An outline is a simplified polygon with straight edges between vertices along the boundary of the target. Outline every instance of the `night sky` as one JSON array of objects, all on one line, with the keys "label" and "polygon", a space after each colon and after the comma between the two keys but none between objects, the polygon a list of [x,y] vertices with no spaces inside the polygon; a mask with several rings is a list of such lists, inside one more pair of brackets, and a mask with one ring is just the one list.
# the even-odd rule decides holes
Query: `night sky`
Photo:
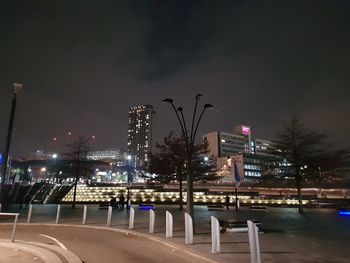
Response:
[{"label": "night sky", "polygon": [[[198,135],[217,130],[230,132],[235,124],[251,125],[254,137],[272,139],[284,120],[294,114],[299,116],[312,128],[328,133],[330,140],[340,147],[350,147],[350,1],[344,0],[315,1],[295,0],[258,1],[210,0],[206,1],[174,0],[127,0],[123,1],[111,0],[96,1],[88,0],[42,0],[30,1],[0,0],[0,151],[4,149],[12,92],[12,82],[19,82],[25,85],[24,91],[19,95],[14,134],[13,154],[25,156],[39,147],[49,151],[60,151],[67,141],[66,133],[70,131],[75,135],[97,135],[92,148],[101,149],[116,147],[126,149],[128,112],[129,107],[141,104],[152,104],[157,112],[157,138],[161,139],[171,130],[179,130],[174,113],[169,106],[161,103],[162,98],[171,97],[190,116],[194,97],[198,92],[204,95],[202,102],[214,104],[215,108],[204,116]],[[53,144],[52,137],[58,137],[57,145]]]}]

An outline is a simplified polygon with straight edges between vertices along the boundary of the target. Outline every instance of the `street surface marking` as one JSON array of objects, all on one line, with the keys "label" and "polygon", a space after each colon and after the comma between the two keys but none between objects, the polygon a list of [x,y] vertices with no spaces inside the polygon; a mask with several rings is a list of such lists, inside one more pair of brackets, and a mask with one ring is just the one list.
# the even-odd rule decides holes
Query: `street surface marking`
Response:
[{"label": "street surface marking", "polygon": [[64,246],[64,244],[59,241],[55,238],[47,235],[41,234],[39,234],[40,236],[45,237],[54,241],[63,249],[65,250],[69,250]]}]

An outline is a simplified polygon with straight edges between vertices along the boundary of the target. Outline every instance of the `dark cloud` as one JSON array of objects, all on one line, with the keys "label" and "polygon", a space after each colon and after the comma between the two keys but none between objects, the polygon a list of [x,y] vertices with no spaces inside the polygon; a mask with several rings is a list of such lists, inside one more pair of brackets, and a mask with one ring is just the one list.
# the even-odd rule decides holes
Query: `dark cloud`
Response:
[{"label": "dark cloud", "polygon": [[244,123],[251,125],[257,137],[272,138],[284,118],[298,113],[313,127],[328,132],[333,140],[342,146],[350,146],[350,126],[346,121],[349,106],[347,102],[350,97],[349,81],[350,41],[350,6],[348,1],[187,1],[101,1],[25,1],[3,0],[0,4],[0,30],[1,34],[0,51],[0,149],[4,144],[11,97],[10,90],[12,82],[23,82],[26,88],[19,98],[16,118],[15,149],[16,154],[24,154],[40,146],[53,150],[51,138],[57,135],[65,143],[65,133],[68,129],[77,134],[96,135],[95,148],[116,147],[126,147],[127,113],[130,106],[146,103],[154,104],[157,112],[157,135],[161,138],[171,129],[177,129],[176,119],[169,107],[160,103],[163,97],[172,97],[185,108],[186,113],[191,113],[194,95],[199,92],[206,94],[204,100],[215,105],[216,109],[206,115],[198,134],[215,130],[231,131],[235,124]]}]

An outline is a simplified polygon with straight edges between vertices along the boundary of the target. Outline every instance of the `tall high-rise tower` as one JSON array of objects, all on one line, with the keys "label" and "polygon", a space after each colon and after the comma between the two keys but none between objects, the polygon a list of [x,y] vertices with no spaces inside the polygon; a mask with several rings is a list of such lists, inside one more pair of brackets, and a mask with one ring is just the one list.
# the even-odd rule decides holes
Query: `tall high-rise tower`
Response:
[{"label": "tall high-rise tower", "polygon": [[149,153],[153,151],[154,137],[154,132],[155,112],[152,105],[143,105],[139,106],[131,107],[129,111],[128,130],[128,153],[131,157],[131,162],[134,167],[142,167],[149,159]]}]

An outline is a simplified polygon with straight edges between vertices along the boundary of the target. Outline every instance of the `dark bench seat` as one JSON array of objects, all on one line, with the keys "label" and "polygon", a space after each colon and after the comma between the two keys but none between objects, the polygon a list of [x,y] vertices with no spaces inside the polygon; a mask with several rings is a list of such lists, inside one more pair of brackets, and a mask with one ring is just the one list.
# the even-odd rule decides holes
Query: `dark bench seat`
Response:
[{"label": "dark bench seat", "polygon": [[250,206],[250,210],[261,211],[269,212],[268,211],[268,207],[266,206],[252,205],[254,206]]},{"label": "dark bench seat", "polygon": [[[247,221],[228,220],[219,220],[219,224],[221,228],[221,233],[228,232],[247,232],[248,230]],[[256,224],[256,226],[260,227],[263,224],[259,221],[255,220],[250,220]]]},{"label": "dark bench seat", "polygon": [[207,205],[208,210],[221,210],[225,207],[223,205]]}]

